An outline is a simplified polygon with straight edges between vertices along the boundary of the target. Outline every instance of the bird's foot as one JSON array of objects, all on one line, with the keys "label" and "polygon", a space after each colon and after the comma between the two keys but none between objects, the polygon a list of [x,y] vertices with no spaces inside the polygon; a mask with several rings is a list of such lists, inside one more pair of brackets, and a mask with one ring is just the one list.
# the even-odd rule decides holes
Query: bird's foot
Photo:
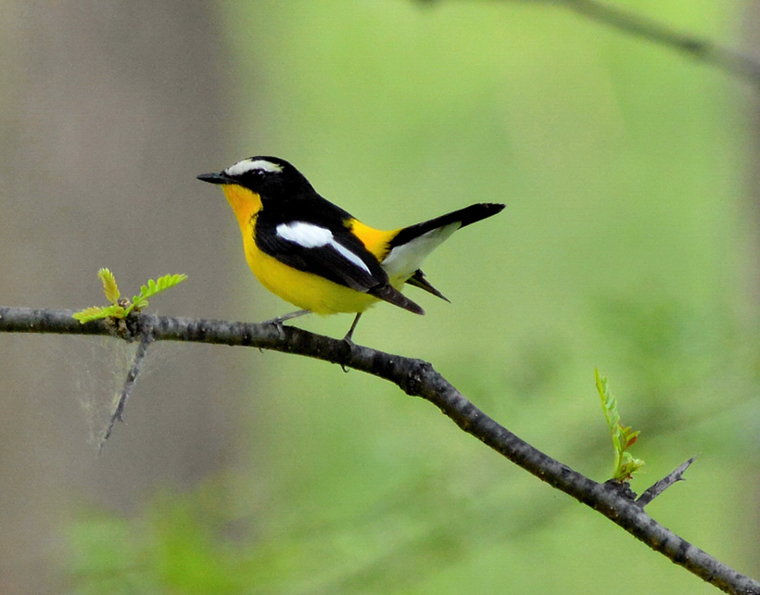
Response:
[{"label": "bird's foot", "polygon": [[[355,345],[356,344],[352,341],[352,337],[362,313],[357,313],[357,314],[349,330],[342,340],[342,342],[347,346],[347,351],[346,358],[349,358]],[[344,363],[340,363],[342,370],[347,373],[348,371]]]},{"label": "bird's foot", "polygon": [[284,329],[283,322],[298,317],[311,313],[311,310],[301,310],[293,312],[278,317],[267,320],[261,323],[265,325],[271,325],[275,326],[278,330],[280,336],[284,338]]},{"label": "bird's foot", "polygon": [[342,358],[346,361],[339,363],[344,373],[348,373],[350,371],[346,366],[346,362],[350,359],[354,348],[356,346],[349,335],[346,335],[341,341],[345,347],[345,356]]}]

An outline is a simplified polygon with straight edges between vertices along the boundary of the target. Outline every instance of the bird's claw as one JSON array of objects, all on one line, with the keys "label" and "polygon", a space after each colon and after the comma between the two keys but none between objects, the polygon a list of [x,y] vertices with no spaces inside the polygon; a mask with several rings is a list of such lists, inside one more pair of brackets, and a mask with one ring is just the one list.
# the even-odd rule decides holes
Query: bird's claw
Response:
[{"label": "bird's claw", "polygon": [[283,317],[277,317],[265,321],[261,324],[275,327],[281,339],[285,338],[283,321]]},{"label": "bird's claw", "polygon": [[[345,359],[349,359],[356,344],[351,340],[351,335],[349,332],[341,341],[346,347],[346,355]],[[346,368],[346,363],[341,363],[339,364],[342,369],[344,373],[348,373],[350,369]]]}]

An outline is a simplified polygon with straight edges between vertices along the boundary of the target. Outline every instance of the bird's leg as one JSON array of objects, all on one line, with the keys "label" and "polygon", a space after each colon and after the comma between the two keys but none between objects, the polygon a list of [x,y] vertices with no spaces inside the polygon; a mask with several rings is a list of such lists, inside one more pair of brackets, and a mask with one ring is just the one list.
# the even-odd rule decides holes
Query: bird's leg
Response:
[{"label": "bird's leg", "polygon": [[345,336],[343,340],[344,341],[352,345],[352,337],[358,323],[363,313],[357,313],[356,317],[355,317],[349,330]]},{"label": "bird's leg", "polygon": [[[352,340],[352,336],[361,317],[363,313],[357,313],[357,314],[353,321],[349,330],[343,339],[343,343],[347,346],[348,350],[347,357],[350,356],[354,344]],[[340,365],[344,372],[348,373],[348,370],[345,365],[346,364],[341,363]]]},{"label": "bird's leg", "polygon": [[305,315],[312,312],[309,310],[301,310],[292,312],[279,317],[274,318],[263,322],[262,324],[272,324],[278,327],[282,327],[282,323],[285,321]]}]

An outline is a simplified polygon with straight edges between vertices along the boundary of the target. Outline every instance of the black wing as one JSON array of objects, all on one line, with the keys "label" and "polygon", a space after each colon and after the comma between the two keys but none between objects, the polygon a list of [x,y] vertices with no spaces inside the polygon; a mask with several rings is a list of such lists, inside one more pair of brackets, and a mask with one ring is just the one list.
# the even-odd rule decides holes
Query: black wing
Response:
[{"label": "black wing", "polygon": [[[372,254],[368,252],[361,242],[346,230],[342,233],[338,230],[317,226],[329,230],[332,236],[332,242],[317,246],[307,247],[296,241],[286,239],[277,232],[278,225],[299,223],[298,221],[286,222],[269,221],[261,212],[255,230],[255,240],[259,249],[283,263],[296,269],[318,275],[336,283],[364,293],[373,287],[388,283],[388,277]],[[315,225],[304,222],[299,222],[309,225]]]},{"label": "black wing", "polygon": [[[378,261],[364,246],[362,242],[343,225],[343,220],[327,221],[324,216],[318,218],[318,223],[299,219],[284,221],[282,217],[267,216],[266,211],[260,211],[255,228],[255,240],[258,248],[284,264],[299,270],[317,275],[338,284],[376,297],[413,312],[421,314],[423,310],[390,285],[388,277]],[[329,237],[329,241],[312,243],[286,237],[277,228],[281,226],[289,226],[293,229],[303,230],[305,226],[310,226],[322,236]]]}]

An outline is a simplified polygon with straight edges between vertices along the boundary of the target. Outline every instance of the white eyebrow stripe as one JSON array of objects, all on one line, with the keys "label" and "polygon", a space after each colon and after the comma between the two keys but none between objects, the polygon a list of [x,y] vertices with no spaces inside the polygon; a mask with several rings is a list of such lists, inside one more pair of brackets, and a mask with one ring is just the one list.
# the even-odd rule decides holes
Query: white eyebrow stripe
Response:
[{"label": "white eyebrow stripe", "polygon": [[312,248],[330,246],[350,262],[371,274],[369,269],[362,259],[347,248],[335,240],[331,231],[325,228],[312,224],[300,221],[279,224],[276,228],[277,235],[284,239],[295,243],[307,249]]},{"label": "white eyebrow stripe", "polygon": [[265,160],[253,160],[247,159],[238,162],[226,169],[224,172],[231,176],[238,176],[254,170],[259,170],[274,173],[279,173],[283,171],[283,167],[275,163]]}]

